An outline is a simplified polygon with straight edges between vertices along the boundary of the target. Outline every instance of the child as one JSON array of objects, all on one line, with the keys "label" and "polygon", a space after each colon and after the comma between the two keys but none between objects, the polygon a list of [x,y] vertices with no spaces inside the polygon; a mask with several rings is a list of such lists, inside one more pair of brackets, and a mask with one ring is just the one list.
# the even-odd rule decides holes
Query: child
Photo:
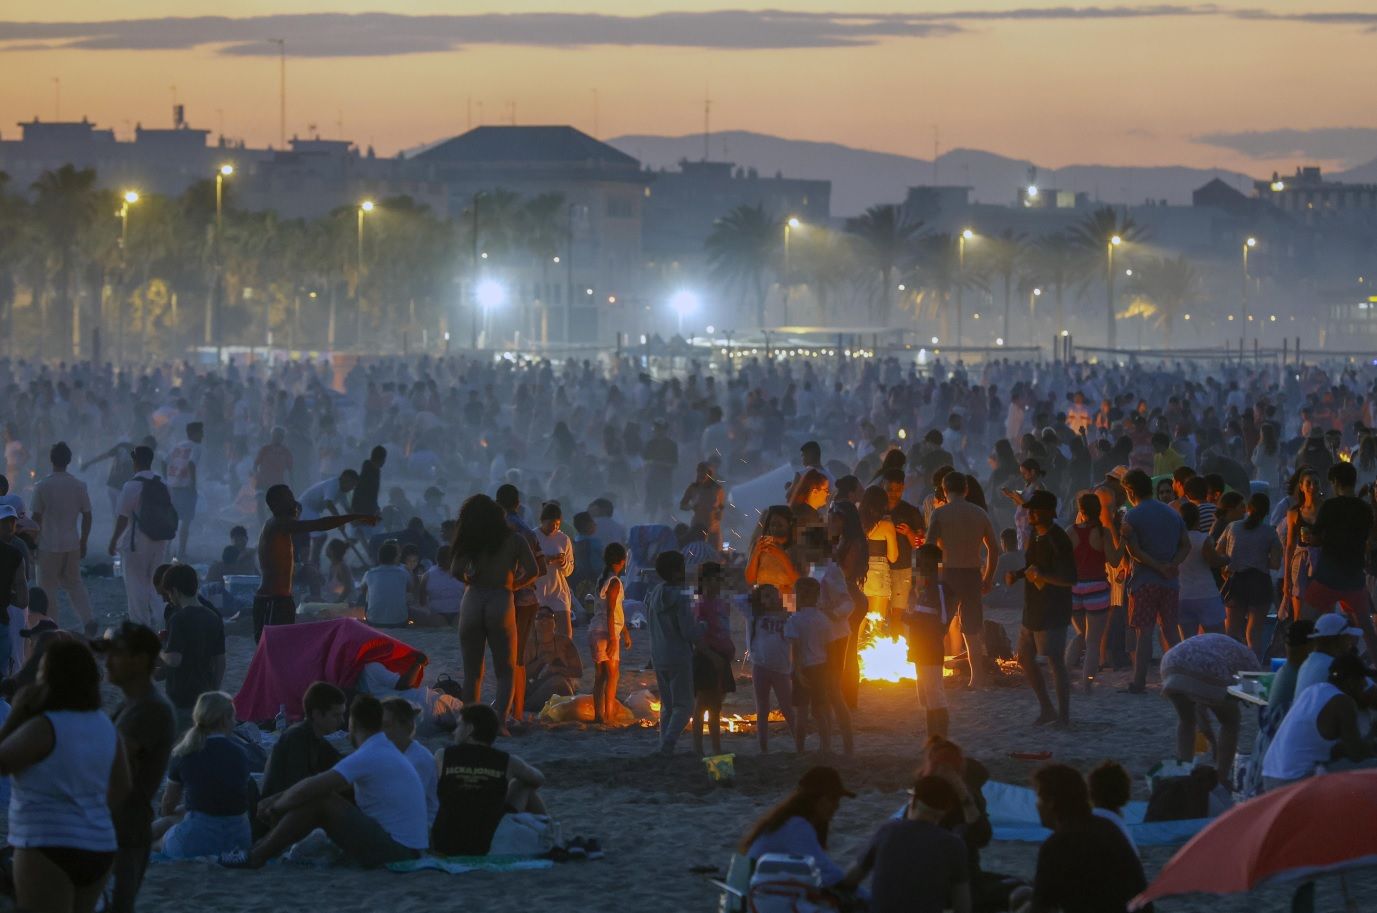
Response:
[{"label": "child", "polygon": [[1022,599],[1022,590],[1020,586],[1009,587],[1004,582],[1008,572],[1021,570],[1025,564],[1023,552],[1018,546],[1018,532],[1012,528],[1006,528],[1000,533],[1001,553],[997,560],[995,575],[995,587],[993,592],[985,598],[985,604],[1004,608],[1021,607]]},{"label": "child", "polygon": [[602,725],[614,718],[621,649],[629,649],[632,644],[623,613],[624,586],[620,576],[624,571],[627,563],[626,549],[618,543],[610,543],[603,551],[603,570],[597,582],[594,615],[589,624],[589,641],[591,658],[595,665],[595,679],[593,692],[594,722]]},{"label": "child", "polygon": [[464,591],[464,584],[453,576],[449,570],[451,551],[450,546],[442,546],[437,550],[435,562],[422,576],[418,592],[420,604],[432,624],[450,626],[456,623]]},{"label": "child", "polygon": [[369,624],[380,627],[400,627],[406,625],[408,618],[407,606],[411,583],[411,574],[399,564],[401,550],[396,540],[388,540],[379,549],[380,564],[365,573],[360,590],[359,601],[364,607],[364,616]]},{"label": "child", "polygon": [[651,656],[661,701],[659,754],[667,756],[672,755],[678,738],[690,722],[694,704],[693,686],[694,644],[700,637],[699,627],[693,617],[692,606],[685,584],[685,558],[679,551],[666,551],[656,556],[655,569],[660,580],[646,596],[645,607],[651,644]]},{"label": "child", "polygon": [[[788,618],[778,589],[774,585],[764,584],[754,588],[750,598],[751,616],[749,630],[749,644],[757,720],[756,733],[761,754],[768,754],[768,720],[770,709],[769,696],[772,689],[783,714],[793,730],[792,664],[789,643],[784,634]],[[795,729],[795,746],[800,747],[800,740]]]},{"label": "child", "polygon": [[798,709],[795,730],[796,749],[801,753],[806,739],[810,708],[817,721],[821,751],[831,752],[831,724],[834,716],[842,733],[843,752],[849,756],[853,749],[853,739],[848,712],[842,699],[839,680],[834,682],[828,664],[828,649],[833,631],[833,620],[820,609],[821,584],[812,577],[803,577],[796,583],[795,592],[798,609],[786,623],[786,637],[794,642],[795,668],[798,672],[795,682],[795,705]]},{"label": "child", "polygon": [[1087,779],[1094,815],[1110,821],[1118,827],[1136,854],[1140,853],[1122,815],[1122,809],[1128,802],[1131,792],[1131,778],[1123,766],[1113,761],[1105,761],[1090,772]]},{"label": "child", "polygon": [[694,646],[693,672],[695,699],[692,721],[693,744],[696,753],[703,755],[702,729],[705,718],[709,728],[713,754],[721,754],[720,717],[724,696],[737,690],[731,668],[736,650],[731,638],[729,608],[721,593],[723,570],[717,562],[703,562],[698,569],[698,597],[694,605],[694,616],[704,634]]},{"label": "child", "polygon": [[943,549],[928,542],[915,551],[915,605],[905,613],[909,631],[908,641],[910,661],[915,665],[918,695],[925,714],[927,736],[947,736],[949,717],[943,681],[944,637],[951,618],[945,585],[938,579]]}]

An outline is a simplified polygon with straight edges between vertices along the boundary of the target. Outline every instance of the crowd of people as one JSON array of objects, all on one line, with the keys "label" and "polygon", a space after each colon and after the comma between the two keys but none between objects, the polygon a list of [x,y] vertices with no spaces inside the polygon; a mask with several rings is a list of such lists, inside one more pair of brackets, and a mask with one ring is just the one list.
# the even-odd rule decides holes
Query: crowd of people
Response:
[{"label": "crowd of people", "polygon": [[[504,812],[542,812],[540,773],[492,743],[524,728],[550,698],[576,695],[589,669],[594,723],[618,720],[622,653],[645,636],[660,700],[658,752],[671,755],[688,729],[696,753],[722,753],[722,709],[748,663],[760,753],[770,750],[770,713],[782,713],[795,750],[855,752],[861,650],[876,636],[903,636],[926,739],[949,746],[949,670],[964,689],[992,689],[1014,658],[1037,704],[1035,726],[1070,727],[1080,698],[1123,669],[1126,693],[1144,695],[1154,673],[1177,715],[1176,758],[1190,764],[1202,730],[1220,783],[1232,785],[1242,714],[1226,690],[1236,677],[1284,654],[1248,776],[1260,790],[1373,757],[1364,715],[1377,701],[1356,646],[1377,657],[1370,590],[1377,571],[1377,384],[1355,367],[1040,364],[993,361],[976,368],[885,359],[763,360],[658,367],[627,360],[564,362],[425,358],[213,367],[174,364],[127,372],[90,364],[2,363],[6,473],[0,479],[0,588],[11,595],[0,656],[14,708],[0,733],[0,772],[13,777],[10,834],[22,907],[87,910],[112,870],[115,909],[129,909],[154,841],[171,857],[222,854],[232,866],[258,867],[319,827],[351,861],[371,865],[485,848]],[[226,621],[240,611],[253,637],[301,618],[359,617],[375,628],[453,627],[461,649],[457,743],[433,756],[414,742],[415,713],[404,700],[356,696],[346,711],[352,750],[345,758],[324,738],[346,723],[345,696],[324,683],[305,695],[306,719],[282,733],[259,788],[237,751],[234,708],[224,691]],[[876,898],[942,881],[956,901],[974,866],[940,830],[979,794],[950,765],[915,782],[907,822],[884,828],[844,884],[872,876]],[[1053,883],[1066,859],[1104,840],[1079,773],[1049,766],[1036,779],[1059,839],[1025,899],[1007,890],[997,902],[1078,910]],[[811,823],[819,849],[842,788],[836,773],[816,773],[745,846]],[[80,571],[104,560],[124,584],[126,622],[103,637]],[[103,462],[110,533],[105,557],[87,553],[96,515],[84,475]],[[100,713],[100,672],[90,640],[126,701],[112,721]],[[1115,856],[1103,869],[1130,897],[1143,872]],[[917,873],[893,870],[916,846],[947,862]],[[988,611],[1017,610],[1019,635],[1011,642]],[[63,593],[77,627],[57,626]],[[202,543],[222,533],[230,543],[210,554]]]}]

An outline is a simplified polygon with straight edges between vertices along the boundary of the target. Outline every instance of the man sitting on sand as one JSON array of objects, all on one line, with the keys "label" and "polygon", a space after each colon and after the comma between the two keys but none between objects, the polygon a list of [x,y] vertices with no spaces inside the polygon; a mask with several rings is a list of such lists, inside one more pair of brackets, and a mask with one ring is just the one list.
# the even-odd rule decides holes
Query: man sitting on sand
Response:
[{"label": "man sitting on sand", "polygon": [[308,687],[303,697],[304,719],[288,727],[273,747],[266,766],[261,792],[265,798],[274,797],[303,780],[329,770],[340,760],[339,752],[324,738],[343,727],[347,704],[344,692],[329,682],[317,681]]},{"label": "man sitting on sand", "polygon": [[[426,830],[427,816],[424,789],[413,766],[383,731],[383,707],[376,698],[362,694],[354,699],[349,720],[350,736],[357,750],[337,763],[331,770],[302,780],[282,794],[259,802],[258,816],[273,823],[272,830],[247,853],[237,852],[221,857],[221,864],[233,868],[259,868],[320,827],[352,863],[368,869],[420,857],[428,845]],[[342,795],[352,787],[354,803]]]},{"label": "man sitting on sand", "polygon": [[537,714],[553,695],[570,696],[576,694],[583,670],[577,647],[557,622],[555,611],[543,605],[537,612],[534,624],[534,636],[528,641],[525,660],[528,678],[526,701],[526,711]]},{"label": "man sitting on sand", "polygon": [[501,722],[493,708],[485,704],[469,704],[461,711],[453,745],[437,751],[435,757],[439,775],[438,788],[439,808],[431,834],[433,851],[444,856],[479,856],[487,854],[504,814],[527,812],[545,815],[545,807],[538,791],[545,781],[542,773],[519,758],[493,747]]}]

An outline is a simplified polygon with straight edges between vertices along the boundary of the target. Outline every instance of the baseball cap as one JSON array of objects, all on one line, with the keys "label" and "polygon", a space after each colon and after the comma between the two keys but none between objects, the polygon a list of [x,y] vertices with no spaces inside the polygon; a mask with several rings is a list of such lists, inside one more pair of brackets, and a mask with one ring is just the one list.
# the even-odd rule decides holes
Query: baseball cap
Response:
[{"label": "baseball cap", "polygon": [[18,514],[15,508],[11,505],[0,505],[0,520],[12,518],[18,518]]},{"label": "baseball cap", "polygon": [[848,790],[844,786],[839,772],[834,768],[826,766],[815,766],[806,771],[800,779],[798,785],[798,792],[820,796],[832,796],[854,798],[857,794]]},{"label": "baseball cap", "polygon": [[1362,636],[1362,631],[1358,628],[1350,625],[1346,616],[1340,613],[1335,612],[1322,615],[1315,620],[1313,632],[1309,635],[1311,639],[1340,636],[1346,635],[1356,637]]},{"label": "baseball cap", "polygon": [[116,651],[137,655],[157,656],[161,652],[162,644],[157,634],[148,627],[126,620],[122,625],[106,638],[90,641],[90,647],[97,653]]}]

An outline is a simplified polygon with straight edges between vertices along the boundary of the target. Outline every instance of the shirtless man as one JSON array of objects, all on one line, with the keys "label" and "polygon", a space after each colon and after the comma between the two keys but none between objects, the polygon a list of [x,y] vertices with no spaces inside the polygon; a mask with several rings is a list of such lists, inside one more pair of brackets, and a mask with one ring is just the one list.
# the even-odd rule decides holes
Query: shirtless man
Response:
[{"label": "shirtless man", "polygon": [[267,490],[264,500],[271,515],[263,527],[257,549],[262,583],[255,597],[253,607],[254,639],[258,640],[265,624],[294,624],[296,609],[293,593],[293,575],[295,567],[295,536],[339,528],[352,523],[368,526],[375,525],[379,519],[375,514],[347,514],[321,517],[311,520],[298,519],[302,506],[295,498],[290,486],[278,483]]}]

